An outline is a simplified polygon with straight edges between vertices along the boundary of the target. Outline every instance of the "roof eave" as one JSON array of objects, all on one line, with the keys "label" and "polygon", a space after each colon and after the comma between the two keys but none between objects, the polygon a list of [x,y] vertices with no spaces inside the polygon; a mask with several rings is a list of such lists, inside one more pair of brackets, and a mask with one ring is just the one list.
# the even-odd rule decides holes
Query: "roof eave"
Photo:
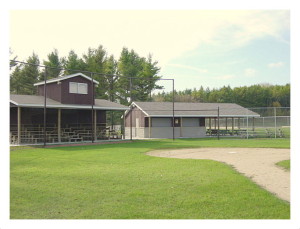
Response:
[{"label": "roof eave", "polygon": [[[89,105],[85,106],[67,105],[61,104],[63,105],[52,105],[46,104],[46,108],[55,108],[72,109],[92,109],[92,106]],[[44,104],[19,104],[14,101],[10,101],[10,102],[19,107],[23,107],[38,108],[43,108],[44,106]],[[130,109],[128,108],[110,107],[93,106],[93,109],[98,110],[115,110],[124,111]]]},{"label": "roof eave", "polygon": [[[256,117],[260,117],[260,115],[219,115],[220,118],[239,118]],[[206,118],[211,117],[219,117],[216,115],[174,115],[174,117],[202,117]],[[147,115],[147,117],[173,117],[173,115]]]}]

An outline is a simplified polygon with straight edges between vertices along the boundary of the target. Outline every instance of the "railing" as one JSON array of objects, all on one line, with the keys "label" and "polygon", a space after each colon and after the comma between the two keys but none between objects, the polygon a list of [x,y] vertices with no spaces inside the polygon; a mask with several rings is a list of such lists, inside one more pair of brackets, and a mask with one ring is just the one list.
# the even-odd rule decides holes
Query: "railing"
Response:
[{"label": "railing", "polygon": [[[60,137],[59,134],[58,127],[54,124],[47,124],[46,131],[46,143],[69,142],[76,142],[87,141],[98,140],[102,140],[119,139],[123,138],[121,131],[117,131],[109,127],[107,127],[105,123],[96,124],[96,128],[94,133],[89,123],[83,123],[79,124],[75,123],[73,124],[67,124],[60,128]],[[22,125],[20,133],[20,144],[40,144],[44,142],[44,129],[43,125],[37,125]],[[10,144],[18,144],[18,131],[16,125],[10,125]]]}]

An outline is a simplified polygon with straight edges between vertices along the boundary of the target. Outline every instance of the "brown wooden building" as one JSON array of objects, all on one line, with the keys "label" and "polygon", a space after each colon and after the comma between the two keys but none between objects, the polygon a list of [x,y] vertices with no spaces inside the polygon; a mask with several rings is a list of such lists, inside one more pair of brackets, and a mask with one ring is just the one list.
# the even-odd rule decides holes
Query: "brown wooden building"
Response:
[{"label": "brown wooden building", "polygon": [[123,134],[120,129],[116,130],[108,126],[106,117],[107,111],[125,111],[129,108],[120,104],[101,99],[95,99],[93,95],[93,89],[100,83],[81,73],[74,74],[47,80],[46,85],[46,130],[44,127],[44,105],[45,101],[44,92],[45,83],[41,82],[34,84],[37,88],[37,95],[20,95],[10,94],[10,144],[38,144],[44,142],[44,133],[46,133],[46,143],[55,143],[81,141],[102,140],[114,138],[121,138]]}]

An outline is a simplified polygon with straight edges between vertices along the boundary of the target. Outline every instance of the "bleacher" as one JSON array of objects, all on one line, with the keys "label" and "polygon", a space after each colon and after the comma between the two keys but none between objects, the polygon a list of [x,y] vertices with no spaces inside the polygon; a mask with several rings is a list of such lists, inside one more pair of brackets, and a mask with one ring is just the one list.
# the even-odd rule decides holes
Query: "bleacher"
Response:
[{"label": "bleacher", "polygon": [[[92,131],[91,124],[69,124],[61,128],[61,133],[60,142],[71,142],[92,141],[93,135]],[[21,130],[21,144],[39,144],[44,142],[44,129],[43,125],[22,125]],[[116,131],[109,128],[104,124],[100,124],[96,126],[96,134],[97,140],[121,139],[122,137],[120,131]],[[46,131],[46,143],[54,143],[59,142],[58,133],[58,127],[54,124],[47,124]],[[13,144],[18,144],[18,133],[16,124],[10,127],[10,144],[15,145]]]}]

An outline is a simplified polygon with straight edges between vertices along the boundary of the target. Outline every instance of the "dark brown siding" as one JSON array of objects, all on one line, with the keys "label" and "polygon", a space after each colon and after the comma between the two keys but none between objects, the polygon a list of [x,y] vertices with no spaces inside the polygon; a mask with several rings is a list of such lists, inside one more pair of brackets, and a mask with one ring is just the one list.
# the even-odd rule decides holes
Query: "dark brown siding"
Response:
[{"label": "dark brown siding", "polygon": [[[58,83],[59,82],[49,83],[47,85],[47,97],[60,102],[64,104],[75,104],[90,105],[94,104],[94,99],[92,96],[92,83],[91,81],[86,79],[81,76],[76,76],[78,77],[71,77],[73,78],[63,80]],[[88,94],[81,94],[69,93],[69,83],[71,82],[84,83],[88,84]],[[37,89],[37,91],[38,95],[43,96],[44,96],[44,85],[39,85]]]},{"label": "dark brown siding", "polygon": [[101,110],[97,110],[97,124],[105,124],[106,122],[106,111]]},{"label": "dark brown siding", "polygon": [[[21,108],[21,124],[30,125],[43,125],[44,121],[44,115],[43,111],[45,111],[41,108]],[[47,124],[56,124],[58,115],[56,109],[47,109],[47,116],[46,120]]]},{"label": "dark brown siding", "polygon": [[130,127],[130,112],[132,112],[132,127],[136,127],[136,118],[139,118],[139,126],[141,127],[145,127],[145,115],[142,111],[135,107],[132,111],[129,111],[125,118],[125,127]]},{"label": "dark brown siding", "polygon": [[10,107],[10,124],[13,125],[17,125],[17,109],[19,108],[15,107]]},{"label": "dark brown siding", "polygon": [[[65,109],[63,110],[62,111],[62,125],[69,124],[92,124],[92,110],[73,110]],[[97,124],[102,124],[106,123],[106,111],[98,110],[97,111]]]},{"label": "dark brown siding", "polygon": [[[46,90],[47,92],[47,97],[57,101],[61,102],[61,84],[59,84],[56,82],[54,83],[48,83],[47,86]],[[43,96],[44,96],[44,85],[39,85],[38,88],[38,95]]]},{"label": "dark brown siding", "polygon": [[[61,103],[66,104],[82,104],[89,105],[94,104],[94,99],[92,96],[92,82],[80,76],[79,76],[61,81]],[[88,85],[88,94],[79,94],[69,93],[69,84],[70,82],[87,83]]]}]

